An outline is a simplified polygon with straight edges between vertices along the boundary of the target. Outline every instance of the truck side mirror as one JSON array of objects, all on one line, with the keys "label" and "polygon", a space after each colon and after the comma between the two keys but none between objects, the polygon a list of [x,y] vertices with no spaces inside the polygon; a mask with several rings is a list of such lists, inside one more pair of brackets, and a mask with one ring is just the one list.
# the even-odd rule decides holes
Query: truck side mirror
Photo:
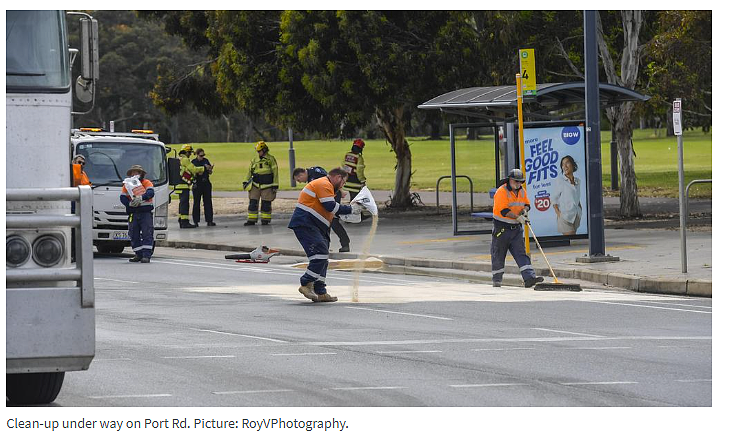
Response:
[{"label": "truck side mirror", "polygon": [[81,75],[82,79],[93,82],[99,80],[99,62],[98,39],[98,23],[96,19],[86,17],[80,19],[81,39]]}]

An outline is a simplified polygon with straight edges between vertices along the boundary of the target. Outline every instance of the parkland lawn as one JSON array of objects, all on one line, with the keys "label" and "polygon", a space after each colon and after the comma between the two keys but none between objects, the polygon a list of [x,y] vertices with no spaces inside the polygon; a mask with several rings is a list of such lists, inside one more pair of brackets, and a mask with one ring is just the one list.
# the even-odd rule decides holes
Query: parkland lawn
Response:
[{"label": "parkland lawn", "polygon": [[[657,134],[652,130],[635,130],[633,141],[636,154],[635,165],[640,197],[676,197],[678,192],[677,137],[666,137],[663,129]],[[200,147],[206,149],[206,156],[215,166],[212,182],[215,191],[229,191],[242,190],[242,183],[245,172],[255,154],[255,142],[237,143],[193,143],[194,148]],[[434,191],[439,176],[450,175],[450,148],[448,137],[438,141],[422,138],[409,138],[412,155],[412,191]],[[480,140],[469,141],[464,138],[456,141],[457,175],[468,175],[473,181],[475,191],[485,191],[495,186],[495,171],[494,140],[492,136],[482,136]],[[311,140],[307,141],[294,141],[297,167],[307,167],[318,165],[328,169],[340,166],[344,155],[351,148],[351,140]],[[395,157],[384,139],[366,140],[364,151],[367,185],[374,190],[393,190]],[[705,134],[699,129],[684,133],[685,182],[712,178],[712,131]],[[281,191],[291,189],[289,174],[289,142],[267,142],[279,165],[279,182]],[[610,132],[602,132],[603,183],[607,195],[618,194],[610,191]],[[691,197],[712,198],[712,186],[705,184],[692,188]],[[458,191],[469,191],[468,180],[458,178]],[[440,190],[450,191],[450,179],[441,181]],[[181,145],[175,144],[173,148],[178,150]]]}]

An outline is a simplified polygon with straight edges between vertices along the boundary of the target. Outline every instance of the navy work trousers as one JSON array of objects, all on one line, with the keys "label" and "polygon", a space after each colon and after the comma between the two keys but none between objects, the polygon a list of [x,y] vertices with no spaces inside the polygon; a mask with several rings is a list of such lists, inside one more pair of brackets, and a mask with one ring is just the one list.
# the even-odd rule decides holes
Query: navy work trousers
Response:
[{"label": "navy work trousers", "polygon": [[511,253],[519,267],[520,272],[524,281],[535,277],[535,273],[532,267],[530,258],[526,253],[525,248],[523,230],[520,225],[510,226],[509,225],[499,226],[495,225],[493,231],[491,249],[492,271],[492,281],[501,283],[505,269],[505,263],[507,252]]},{"label": "navy work trousers", "polygon": [[131,218],[128,224],[129,229],[128,232],[130,239],[132,249],[138,257],[148,258],[152,257],[154,232],[153,223],[153,211],[149,212],[140,212],[131,214]]},{"label": "navy work trousers", "polygon": [[296,237],[304,249],[309,261],[305,274],[301,276],[300,283],[304,286],[313,281],[315,293],[320,295],[326,293],[326,285],[325,280],[328,268],[329,249],[330,237],[323,234],[318,228],[309,226],[292,227]]}]

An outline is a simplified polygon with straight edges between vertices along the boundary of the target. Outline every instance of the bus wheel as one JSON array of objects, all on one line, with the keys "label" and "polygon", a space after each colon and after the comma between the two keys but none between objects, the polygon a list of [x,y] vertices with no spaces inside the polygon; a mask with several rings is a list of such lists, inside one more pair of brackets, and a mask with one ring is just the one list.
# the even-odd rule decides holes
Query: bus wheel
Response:
[{"label": "bus wheel", "polygon": [[54,401],[59,393],[65,376],[65,372],[50,372],[43,373],[6,374],[6,396],[11,404],[16,405],[27,405],[48,404]]}]

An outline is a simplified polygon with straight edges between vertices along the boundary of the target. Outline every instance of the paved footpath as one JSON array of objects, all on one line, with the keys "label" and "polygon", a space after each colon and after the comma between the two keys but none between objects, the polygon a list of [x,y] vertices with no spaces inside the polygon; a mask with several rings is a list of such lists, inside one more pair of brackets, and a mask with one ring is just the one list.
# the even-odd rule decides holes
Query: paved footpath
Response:
[{"label": "paved footpath", "polygon": [[[575,260],[588,254],[588,240],[573,240],[569,246],[543,248],[558,278],[565,282],[575,282],[579,280],[644,292],[712,297],[712,202],[708,200],[690,202],[690,213],[704,215],[697,220],[709,227],[687,232],[688,274],[681,274],[679,219],[623,223],[607,219],[605,234],[606,254],[621,258],[619,262],[582,263]],[[490,281],[490,235],[452,235],[452,222],[450,212],[443,210],[441,214],[435,214],[435,192],[421,192],[426,208],[421,212],[396,213],[386,212],[380,213],[376,235],[370,248],[370,255],[382,259],[391,271]],[[290,214],[274,214],[271,226],[243,226],[245,215],[215,215],[217,226],[183,230],[178,228],[174,219],[169,220],[169,239],[162,246],[247,252],[262,244],[281,250],[283,255],[296,257],[294,261],[304,261],[304,253],[293,233],[287,227]],[[361,223],[345,225],[352,240],[350,253],[338,253],[339,244],[336,236],[332,234],[331,250],[333,259],[359,258],[372,223],[369,219]],[[647,214],[675,213],[678,208],[676,199],[641,198],[642,211]],[[552,277],[544,259],[533,244],[531,261],[540,275]],[[505,285],[521,285],[517,265],[508,257]],[[486,228],[487,221],[466,217],[460,223],[462,229]],[[605,214],[611,219],[618,211],[618,198],[604,198]],[[297,195],[297,190],[279,193],[278,199],[294,199]],[[216,196],[246,197],[242,192],[216,192]],[[377,191],[374,198],[379,202],[385,202],[389,193]],[[478,195],[474,202],[478,211],[486,209],[488,203],[478,204]],[[466,194],[459,194],[459,202],[471,198]],[[445,204],[450,204],[450,195],[446,194]]]}]

